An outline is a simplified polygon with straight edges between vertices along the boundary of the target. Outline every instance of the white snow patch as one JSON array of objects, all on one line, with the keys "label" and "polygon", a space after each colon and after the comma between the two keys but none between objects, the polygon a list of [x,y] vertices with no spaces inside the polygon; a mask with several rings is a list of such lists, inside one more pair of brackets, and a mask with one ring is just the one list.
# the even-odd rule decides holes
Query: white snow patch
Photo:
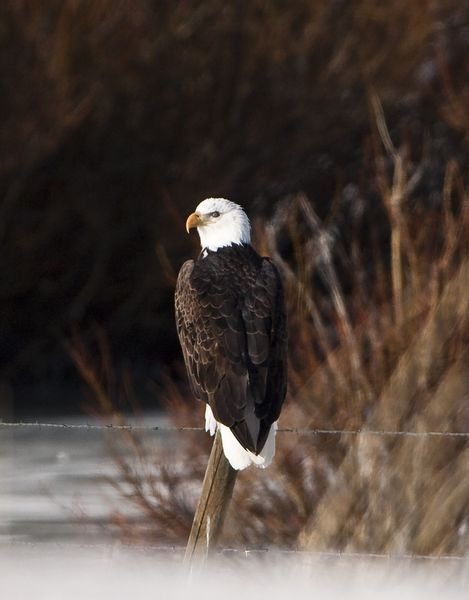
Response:
[{"label": "white snow patch", "polygon": [[468,563],[464,561],[455,570],[455,564],[433,561],[423,565],[419,562],[386,560],[382,562],[363,560],[300,557],[284,558],[274,552],[270,557],[259,559],[243,553],[233,556],[224,556],[206,568],[194,569],[190,573],[174,562],[152,554],[117,546],[98,549],[82,548],[78,550],[48,548],[41,544],[36,547],[0,546],[0,572],[2,596],[11,600],[30,598],[37,600],[72,600],[86,598],[98,598],[102,600],[127,600],[131,598],[161,598],[203,600],[247,600],[265,598],[272,600],[291,598],[364,600],[370,598],[385,600],[461,600],[467,598]]}]

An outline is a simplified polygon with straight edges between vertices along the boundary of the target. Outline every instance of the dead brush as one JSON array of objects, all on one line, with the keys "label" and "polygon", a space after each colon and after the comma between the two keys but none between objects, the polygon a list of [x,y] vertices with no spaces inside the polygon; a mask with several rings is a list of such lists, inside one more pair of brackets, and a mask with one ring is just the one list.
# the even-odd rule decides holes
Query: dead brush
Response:
[{"label": "dead brush", "polygon": [[[112,509],[111,528],[118,531],[118,538],[128,543],[157,542],[161,544],[179,543],[188,536],[192,520],[193,488],[197,487],[204,471],[203,459],[195,457],[183,465],[174,460],[174,439],[160,439],[165,434],[137,434],[130,429],[111,430],[106,436],[107,446],[119,473],[118,477],[105,477],[107,484],[113,488],[125,504],[126,510]],[[124,403],[116,401],[116,393],[123,393],[135,419],[139,420],[140,410],[134,396],[129,378],[125,373],[121,382],[116,382],[108,340],[104,332],[98,328],[95,333],[95,348],[89,348],[77,334],[67,345],[68,352],[87,387],[88,401],[85,407],[86,411],[107,425],[124,425],[128,423],[124,414],[116,405]],[[186,424],[190,423],[179,396],[173,394],[168,381],[166,389],[168,399],[172,397],[174,410]],[[130,507],[134,516],[126,516]],[[194,434],[187,433],[187,438]]]},{"label": "dead brush", "polygon": [[[351,202],[344,193],[325,218],[320,219],[311,200],[300,194],[280,202],[267,227],[255,226],[258,249],[271,255],[282,271],[289,309],[290,369],[288,399],[279,425],[305,428],[431,431],[469,431],[468,329],[469,275],[468,245],[469,215],[467,192],[456,163],[448,163],[439,207],[426,210],[414,193],[419,179],[425,176],[426,163],[411,165],[404,148],[396,150],[389,141],[379,104],[375,98],[371,103],[377,122],[373,161],[376,185],[387,223],[369,221],[365,196],[357,189]],[[452,438],[406,438],[279,433],[276,459],[268,471],[248,470],[240,473],[224,531],[224,544],[265,545],[374,552],[441,554],[467,552],[468,489],[468,452],[466,442]],[[122,477],[110,483],[120,492],[123,502],[129,502],[141,512],[141,518],[132,521],[117,512],[114,520],[127,540],[186,543],[211,441],[203,432],[185,432],[161,444],[143,444],[134,433],[126,432],[120,445],[111,447]],[[201,425],[203,412],[184,386],[168,379],[157,393],[175,425]],[[86,380],[86,360],[74,359]],[[90,379],[98,400],[103,396]],[[100,407],[108,410],[110,403],[99,401]],[[387,160],[392,167],[390,173],[384,167]]]},{"label": "dead brush", "polygon": [[[377,97],[372,97],[372,105],[380,138],[392,165],[392,177],[388,178],[383,167],[385,156],[378,152],[376,156],[377,181],[389,221],[389,251],[372,270],[374,282],[365,306],[354,303],[355,292],[349,296],[349,310],[346,314],[336,302],[337,331],[342,339],[324,367],[328,372],[328,390],[316,385],[322,380],[314,376],[315,389],[307,392],[303,410],[312,404],[315,420],[318,409],[332,395],[338,407],[353,407],[353,415],[347,415],[343,424],[361,429],[425,431],[468,431],[469,424],[467,406],[469,395],[468,360],[469,309],[468,196],[456,165],[448,163],[440,208],[414,215],[411,209],[413,191],[425,173],[424,161],[410,173],[405,148],[397,151],[390,139]],[[334,473],[334,478],[299,537],[300,545],[309,549],[396,553],[436,554],[465,553],[469,547],[467,534],[469,488],[468,483],[469,456],[466,442],[452,438],[425,439],[374,437],[365,434],[342,440],[346,454]],[[351,252],[351,273],[360,274],[364,265],[354,262],[355,253]],[[303,216],[312,210],[301,198],[296,204]],[[328,276],[328,287],[334,298],[335,281]],[[298,280],[290,274],[292,288],[298,287]],[[339,363],[341,372],[338,377],[334,370]],[[344,395],[344,376],[347,390],[348,400]]]}]

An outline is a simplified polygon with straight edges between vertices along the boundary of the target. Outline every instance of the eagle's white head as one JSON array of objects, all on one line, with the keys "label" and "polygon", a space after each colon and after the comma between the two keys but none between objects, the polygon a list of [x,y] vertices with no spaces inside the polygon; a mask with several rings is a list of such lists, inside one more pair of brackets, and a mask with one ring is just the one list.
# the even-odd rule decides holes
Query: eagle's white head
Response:
[{"label": "eagle's white head", "polygon": [[191,228],[196,227],[200,238],[202,248],[215,251],[223,247],[235,244],[250,244],[251,238],[249,219],[241,206],[226,199],[220,198],[207,198],[198,205],[194,213],[190,214],[186,222],[186,229],[188,233]]}]

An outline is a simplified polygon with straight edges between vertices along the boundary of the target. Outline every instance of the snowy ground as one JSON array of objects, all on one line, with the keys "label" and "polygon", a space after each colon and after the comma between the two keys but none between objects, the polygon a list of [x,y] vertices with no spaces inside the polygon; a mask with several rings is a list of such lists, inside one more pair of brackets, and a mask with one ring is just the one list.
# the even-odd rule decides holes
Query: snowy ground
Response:
[{"label": "snowy ground", "polygon": [[318,598],[339,599],[345,598],[414,600],[421,598],[427,600],[447,600],[467,598],[469,576],[467,563],[433,565],[399,561],[372,562],[343,559],[273,559],[268,560],[226,558],[208,568],[190,573],[161,554],[150,555],[115,546],[101,549],[58,550],[42,547],[21,547],[0,548],[0,588],[3,598],[44,600],[90,598],[109,599],[150,598],[174,600],[191,598],[239,600]]}]

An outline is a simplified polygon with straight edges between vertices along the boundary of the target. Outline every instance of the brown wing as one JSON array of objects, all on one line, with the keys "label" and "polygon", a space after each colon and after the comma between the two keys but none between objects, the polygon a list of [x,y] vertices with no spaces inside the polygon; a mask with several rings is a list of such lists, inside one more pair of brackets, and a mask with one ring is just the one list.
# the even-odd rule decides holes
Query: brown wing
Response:
[{"label": "brown wing", "polygon": [[281,282],[275,266],[267,259],[262,259],[251,249],[249,254],[238,251],[217,252],[194,265],[193,261],[185,262],[179,274],[175,296],[177,329],[193,393],[199,399],[209,403],[216,419],[229,427],[243,446],[257,453],[262,449],[271,425],[279,416],[286,390],[286,336],[285,315]]},{"label": "brown wing", "polygon": [[189,280],[194,267],[194,261],[190,260],[184,263],[180,270],[177,281],[175,296],[176,326],[192,391],[197,399],[207,402],[210,394],[214,392],[219,384],[219,378],[216,367],[217,355],[216,351],[217,337],[209,314],[204,314],[206,309],[210,309],[208,303],[203,302],[199,299],[197,291]]}]

